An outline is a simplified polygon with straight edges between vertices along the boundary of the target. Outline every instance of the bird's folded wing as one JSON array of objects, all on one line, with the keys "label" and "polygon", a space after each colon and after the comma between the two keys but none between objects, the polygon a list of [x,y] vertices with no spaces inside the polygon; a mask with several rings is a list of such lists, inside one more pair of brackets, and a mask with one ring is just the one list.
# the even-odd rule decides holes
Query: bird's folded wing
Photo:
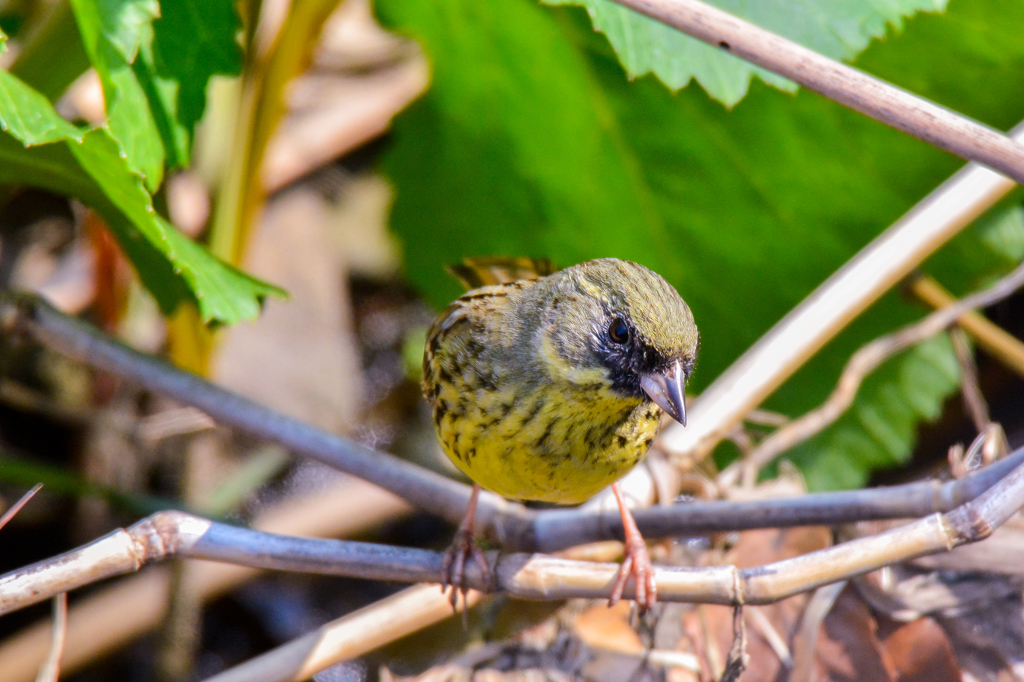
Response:
[{"label": "bird's folded wing", "polygon": [[468,291],[479,287],[512,283],[516,281],[535,279],[554,273],[557,269],[550,260],[543,258],[491,256],[468,258],[461,263],[447,266],[447,271],[459,281]]}]

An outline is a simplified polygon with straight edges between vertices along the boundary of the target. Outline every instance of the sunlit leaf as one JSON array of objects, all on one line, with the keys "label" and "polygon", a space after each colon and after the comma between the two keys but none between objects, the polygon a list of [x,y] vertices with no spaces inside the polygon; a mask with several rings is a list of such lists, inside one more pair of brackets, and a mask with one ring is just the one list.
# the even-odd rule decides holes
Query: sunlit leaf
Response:
[{"label": "sunlit leaf", "polygon": [[195,301],[205,322],[230,323],[257,317],[264,297],[284,294],[280,289],[255,279],[216,259],[205,249],[187,239],[154,211],[151,200],[139,177],[128,166],[116,142],[104,128],[86,132],[62,120],[46,99],[6,72],[0,71],[0,123],[7,132],[0,135],[0,184],[32,185],[78,198],[101,213],[144,282],[166,313],[172,311],[184,300]]},{"label": "sunlit leaf", "polygon": [[[673,90],[681,88],[695,78],[712,97],[731,107],[745,96],[753,75],[788,92],[795,89],[794,83],[697,40],[609,0],[543,0],[550,5],[580,5],[586,7],[596,29],[606,34],[630,77],[653,73]],[[744,0],[709,0],[709,4],[835,59],[849,60],[857,56],[872,39],[885,36],[887,23],[899,27],[905,17],[920,11],[939,11],[945,8],[946,0],[897,0],[881,3],[868,0],[764,0],[752,3]]]},{"label": "sunlit leaf", "polygon": [[205,107],[205,88],[214,74],[236,74],[240,67],[240,52],[236,38],[240,22],[229,0],[164,2],[161,6],[154,0],[71,0],[86,49],[103,85],[110,132],[118,142],[131,167],[144,178],[147,188],[152,192],[161,184],[165,165],[170,168],[183,167],[189,162],[193,130]]},{"label": "sunlit leaf", "polygon": [[44,97],[15,78],[4,72],[0,72],[0,128],[15,137],[27,146],[71,139],[80,141],[86,132],[69,123],[58,114]]}]

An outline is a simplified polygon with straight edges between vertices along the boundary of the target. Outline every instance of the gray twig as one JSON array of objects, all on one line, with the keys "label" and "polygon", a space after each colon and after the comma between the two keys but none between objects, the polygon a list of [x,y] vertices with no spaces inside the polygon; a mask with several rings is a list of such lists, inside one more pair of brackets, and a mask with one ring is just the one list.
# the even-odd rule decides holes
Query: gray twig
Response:
[{"label": "gray twig", "polygon": [[[25,334],[51,348],[81,362],[198,408],[222,424],[283,445],[295,454],[306,456],[375,484],[398,495],[413,504],[455,522],[460,521],[469,499],[470,487],[395,457],[309,425],[174,367],[158,358],[141,353],[116,341],[85,322],[61,313],[40,298],[32,295],[6,291],[0,293],[0,327],[4,332]],[[503,530],[515,536],[527,533],[526,520],[532,515],[524,507],[486,492],[481,495],[478,511],[479,526],[487,528],[495,516],[502,516]]]},{"label": "gray twig", "polygon": [[950,329],[950,339],[960,368],[962,392],[965,406],[979,434],[986,432],[991,421],[989,409],[980,386],[976,362],[964,329],[958,326]]}]

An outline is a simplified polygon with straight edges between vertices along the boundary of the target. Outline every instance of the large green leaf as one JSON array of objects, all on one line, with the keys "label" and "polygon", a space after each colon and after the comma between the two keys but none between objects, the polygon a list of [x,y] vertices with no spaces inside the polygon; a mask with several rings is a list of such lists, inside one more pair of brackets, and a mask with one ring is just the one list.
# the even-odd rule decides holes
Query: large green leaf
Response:
[{"label": "large green leaf", "polygon": [[110,132],[118,142],[131,167],[143,177],[151,192],[161,184],[165,164],[171,168],[185,166],[189,162],[192,134],[205,106],[205,89],[210,78],[216,73],[237,74],[240,68],[240,53],[236,38],[239,21],[229,0],[183,0],[158,4],[157,0],[71,0],[86,50],[103,83]]},{"label": "large green leaf", "polygon": [[803,471],[809,487],[814,490],[855,488],[865,485],[869,471],[905,461],[915,442],[918,422],[933,421],[939,416],[945,398],[959,387],[959,368],[947,334],[943,334],[912,348],[886,364],[867,379],[850,410],[827,431],[788,455]]},{"label": "large green leaf", "polygon": [[[640,261],[665,275],[690,303],[702,333],[702,353],[692,385],[699,391],[807,294],[961,164],[958,159],[808,92],[787,95],[754,82],[748,97],[730,112],[693,87],[673,94],[651,76],[629,81],[609,46],[578,9],[541,9],[527,0],[453,1],[377,0],[378,13],[389,24],[421,40],[434,66],[432,90],[395,121],[393,143],[384,164],[397,189],[391,224],[403,243],[409,277],[439,306],[457,295],[457,287],[446,279],[441,265],[481,254],[548,256],[562,265],[608,255]],[[1024,102],[1011,95],[1024,80],[1024,6],[995,0],[957,0],[945,16],[921,14],[908,21],[903,34],[869,48],[861,60],[877,74],[995,126],[1007,129],[1024,114]],[[826,398],[848,356],[861,344],[921,315],[921,310],[891,294],[862,317],[771,398],[769,406],[796,416]],[[942,262],[941,281],[978,279],[997,262]],[[899,459],[891,454],[852,463],[861,478],[870,464]],[[940,401],[949,392],[949,383],[935,382],[931,396]]]},{"label": "large green leaf", "polygon": [[153,63],[160,80],[178,85],[174,109],[178,123],[190,134],[204,112],[207,85],[214,75],[237,75],[241,68],[241,52],[237,36],[241,28],[240,19],[231,0],[177,0],[161,4],[161,17],[154,22]]},{"label": "large green leaf", "polygon": [[165,312],[171,312],[184,300],[195,300],[204,321],[226,323],[257,317],[264,297],[284,294],[280,289],[255,279],[223,263],[181,234],[154,211],[151,200],[139,177],[130,170],[115,141],[104,128],[86,132],[62,120],[45,98],[6,72],[0,71],[0,125],[7,133],[0,135],[0,184],[33,185],[81,199],[102,214],[143,281]]},{"label": "large green leaf", "polygon": [[109,59],[111,51],[128,63],[133,62],[144,39],[142,31],[160,15],[160,0],[72,0],[72,5],[87,49],[90,53]]},{"label": "large green leaf", "polygon": [[[606,34],[630,77],[653,73],[672,89],[680,89],[695,78],[713,98],[731,107],[743,98],[754,75],[775,86],[788,91],[796,89],[794,83],[697,40],[609,0],[543,0],[550,5],[581,5],[587,8],[596,29]],[[853,59],[874,39],[885,35],[887,23],[900,27],[904,17],[922,10],[938,11],[945,8],[946,0],[896,0],[882,3],[860,0],[837,2],[833,0],[766,0],[751,3],[744,0],[708,0],[712,5],[835,59]]]}]

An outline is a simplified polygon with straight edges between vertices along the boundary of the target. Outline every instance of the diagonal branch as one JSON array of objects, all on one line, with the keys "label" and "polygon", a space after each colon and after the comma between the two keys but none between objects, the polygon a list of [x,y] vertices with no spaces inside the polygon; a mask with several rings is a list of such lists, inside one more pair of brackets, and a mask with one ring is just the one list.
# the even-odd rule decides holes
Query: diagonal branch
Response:
[{"label": "diagonal branch", "polygon": [[15,517],[20,511],[39,491],[44,485],[40,483],[34,486],[6,510],[0,517],[0,530]]},{"label": "diagonal branch", "polygon": [[719,477],[719,486],[728,487],[735,483],[743,469],[759,470],[785,451],[815,435],[834,422],[850,407],[864,378],[893,355],[946,329],[968,311],[988,306],[1011,295],[1024,285],[1024,264],[1022,264],[987,290],[973,294],[953,304],[932,313],[923,319],[898,331],[874,340],[859,349],[846,364],[835,390],[822,405],[777,430],[745,458],[730,465]]},{"label": "diagonal branch", "polygon": [[[1014,372],[1024,378],[1024,343],[1005,330],[991,322],[980,313],[971,311],[958,318],[957,324],[975,338],[979,346]],[[919,274],[910,278],[907,283],[907,288],[917,297],[932,307],[938,309],[952,304],[957,300],[934,279],[927,275]]]},{"label": "diagonal branch", "polygon": [[1020,183],[1024,181],[1024,146],[997,131],[851,67],[838,62],[698,0],[613,0],[613,1],[731,54],[796,82],[843,105],[967,160],[977,162],[1004,174]]}]

